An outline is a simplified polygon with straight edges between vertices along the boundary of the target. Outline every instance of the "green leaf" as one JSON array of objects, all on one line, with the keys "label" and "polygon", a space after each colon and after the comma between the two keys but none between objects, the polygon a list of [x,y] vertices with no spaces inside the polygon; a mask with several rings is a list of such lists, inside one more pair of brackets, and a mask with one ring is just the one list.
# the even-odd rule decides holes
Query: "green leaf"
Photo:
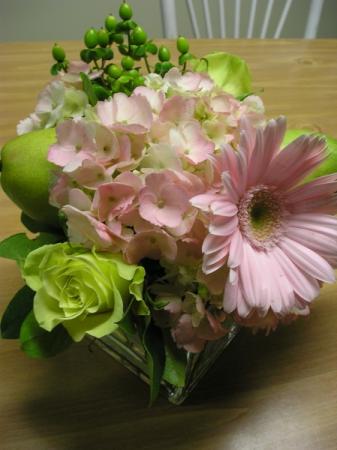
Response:
[{"label": "green leaf", "polygon": [[38,248],[48,244],[53,244],[59,242],[64,239],[59,235],[48,233],[41,233],[38,237],[34,239],[30,239],[23,233],[19,233],[8,238],[0,242],[0,257],[14,260],[22,267],[26,258],[29,253]]},{"label": "green leaf", "polygon": [[34,233],[43,232],[48,232],[52,233],[56,231],[57,232],[62,233],[62,230],[55,228],[48,224],[36,221],[23,212],[21,214],[21,221],[24,226],[30,231]]},{"label": "green leaf", "polygon": [[55,64],[51,66],[50,71],[51,75],[55,76],[59,74],[57,73],[62,69],[62,65],[58,64],[60,63],[55,63]]},{"label": "green leaf", "polygon": [[149,377],[150,381],[150,405],[152,405],[158,396],[160,390],[160,386],[164,370],[165,362],[165,352],[164,341],[162,331],[159,327],[156,327],[150,320],[145,320],[145,326],[143,334],[143,344],[146,352]]},{"label": "green leaf", "polygon": [[20,334],[20,329],[23,322],[28,314],[29,314],[33,307],[33,300],[36,293],[27,286],[24,286],[17,292],[7,307],[2,317],[1,322],[0,328],[1,332],[1,337],[5,339],[18,339]]},{"label": "green leaf", "polygon": [[242,101],[246,99],[248,97],[255,94],[254,92],[250,92],[237,96],[237,100]]},{"label": "green leaf", "polygon": [[327,149],[327,158],[307,176],[304,180],[306,182],[316,179],[318,177],[330,174],[337,172],[337,139],[331,137],[318,132],[312,131],[305,129],[290,129],[287,130],[283,140],[282,147],[284,147],[297,138],[302,135],[312,135],[320,137],[326,139]]},{"label": "green leaf", "polygon": [[95,106],[97,102],[97,98],[92,85],[91,81],[87,75],[87,74],[81,72],[80,75],[83,85],[83,89],[86,94],[87,94],[89,102],[92,106]]},{"label": "green leaf", "polygon": [[251,91],[251,78],[248,67],[245,61],[237,56],[222,52],[216,52],[205,56],[205,57],[200,60],[194,60],[193,69],[199,72],[207,72],[211,79],[220,87],[225,91],[235,96],[243,95]]},{"label": "green leaf", "polygon": [[62,325],[59,325],[49,332],[40,327],[35,318],[33,311],[31,311],[24,321],[21,327],[20,333],[21,349],[29,356],[35,358],[44,358],[51,357],[67,349],[73,342],[65,329]]},{"label": "green leaf", "polygon": [[124,313],[123,318],[118,322],[117,323],[118,327],[122,329],[125,333],[130,335],[134,335],[136,331],[135,324],[132,315],[131,309],[135,300],[133,297],[129,303],[128,307]]},{"label": "green leaf", "polygon": [[186,358],[186,352],[178,348],[167,331],[164,335],[165,341],[165,366],[163,375],[163,379],[173,385],[179,387],[185,386],[187,361]]}]

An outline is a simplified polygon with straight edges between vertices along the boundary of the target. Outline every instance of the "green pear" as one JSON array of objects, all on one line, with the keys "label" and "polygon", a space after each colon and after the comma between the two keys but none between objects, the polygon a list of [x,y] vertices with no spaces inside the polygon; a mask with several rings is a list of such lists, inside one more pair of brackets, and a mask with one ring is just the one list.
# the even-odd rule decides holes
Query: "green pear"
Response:
[{"label": "green pear", "polygon": [[49,195],[49,189],[52,183],[54,165],[47,161],[47,157],[49,146],[56,142],[56,134],[54,128],[50,128],[31,132],[20,136],[8,142],[1,150],[1,184],[3,189],[10,199],[28,216],[38,222],[56,227],[58,227],[58,210],[50,205],[48,201]]},{"label": "green pear", "polygon": [[310,181],[316,178],[321,176],[326,175],[337,172],[337,140],[329,136],[324,135],[323,133],[315,132],[305,129],[288,129],[283,140],[282,147],[287,145],[298,137],[304,135],[313,134],[320,137],[325,138],[327,146],[327,156],[326,160],[305,178],[305,181]]}]

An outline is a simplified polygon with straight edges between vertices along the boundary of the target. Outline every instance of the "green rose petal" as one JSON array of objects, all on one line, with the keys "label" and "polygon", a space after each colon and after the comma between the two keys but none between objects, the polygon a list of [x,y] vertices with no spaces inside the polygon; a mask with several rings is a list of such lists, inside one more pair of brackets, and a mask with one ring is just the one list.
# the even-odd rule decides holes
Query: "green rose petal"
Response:
[{"label": "green rose petal", "polygon": [[58,306],[58,302],[52,297],[48,293],[45,287],[43,285],[37,292],[34,298],[34,303],[33,308],[35,317],[40,326],[50,332],[52,329],[63,321],[63,314],[62,309]]},{"label": "green rose petal", "polygon": [[139,314],[149,314],[148,310],[142,296],[142,292],[145,273],[144,267],[128,264],[123,261],[122,256],[117,254],[99,253],[76,246],[70,246],[67,242],[53,245],[46,245],[30,253],[27,257],[23,270],[23,275],[29,287],[36,291],[34,299],[34,313],[37,321],[41,327],[48,331],[52,330],[61,322],[74,341],[80,341],[86,333],[99,338],[114,331],[124,316],[133,295],[137,301]]},{"label": "green rose petal", "polygon": [[223,52],[214,52],[194,62],[194,70],[201,72],[207,72],[210,77],[215,83],[215,84],[226,92],[238,97],[251,92],[251,78],[248,67],[246,62],[238,56]]}]

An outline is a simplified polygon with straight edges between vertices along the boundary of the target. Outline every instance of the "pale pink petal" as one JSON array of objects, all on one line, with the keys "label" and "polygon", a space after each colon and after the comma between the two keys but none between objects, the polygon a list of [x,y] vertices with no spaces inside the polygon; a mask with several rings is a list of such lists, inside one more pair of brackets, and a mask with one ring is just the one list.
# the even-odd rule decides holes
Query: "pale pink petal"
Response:
[{"label": "pale pink petal", "polygon": [[319,280],[332,283],[335,281],[335,274],[331,266],[318,254],[307,248],[295,241],[285,237],[284,236],[279,245],[280,247],[295,264],[302,270],[309,275]]},{"label": "pale pink petal", "polygon": [[160,121],[165,122],[179,123],[183,121],[189,120],[193,118],[195,103],[195,99],[186,99],[180,96],[173,96],[165,102],[159,116]]},{"label": "pale pink petal", "polygon": [[326,156],[325,147],[325,141],[317,137],[305,136],[301,136],[291,143],[276,156],[272,162],[263,182],[287,189],[293,186],[302,179],[324,160]]},{"label": "pale pink petal", "polygon": [[238,225],[238,220],[237,216],[233,216],[233,217],[229,219],[225,218],[225,219],[221,216],[215,216],[211,221],[209,227],[209,232],[214,235],[217,236],[227,236],[233,233],[237,227]]},{"label": "pale pink petal", "polygon": [[243,254],[243,250],[242,235],[239,229],[237,229],[233,234],[231,238],[231,240],[229,248],[228,267],[233,268],[238,267],[241,263]]},{"label": "pale pink petal", "polygon": [[131,239],[126,248],[125,256],[128,262],[132,264],[138,263],[142,259],[146,257],[148,258],[155,259],[165,258],[167,260],[172,261],[175,259],[177,252],[177,246],[174,239],[162,230],[154,229],[152,230],[140,232]]},{"label": "pale pink petal", "polygon": [[229,242],[229,238],[226,236],[216,236],[212,234],[208,234],[205,239],[202,246],[202,252],[207,255],[215,252],[226,246]]},{"label": "pale pink petal", "polygon": [[62,208],[62,212],[64,212],[67,218],[67,223],[68,235],[70,242],[77,244],[81,244],[89,248],[94,246],[98,249],[105,250],[114,248],[114,241],[107,227],[102,223],[96,220],[90,213],[81,211],[69,205]]}]

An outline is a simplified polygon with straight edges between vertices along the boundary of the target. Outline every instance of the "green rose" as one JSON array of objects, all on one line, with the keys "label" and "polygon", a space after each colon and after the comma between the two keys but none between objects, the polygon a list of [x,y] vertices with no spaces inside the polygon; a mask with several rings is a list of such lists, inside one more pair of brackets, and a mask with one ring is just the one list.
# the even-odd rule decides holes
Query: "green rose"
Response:
[{"label": "green rose", "polygon": [[138,309],[146,313],[146,307],[142,298],[142,290],[145,273],[144,267],[126,264],[119,255],[91,251],[79,246],[71,246],[67,243],[42,246],[28,255],[23,268],[23,275],[28,286],[36,292],[34,299],[34,314],[39,325],[49,332],[61,322],[75,342],[80,341],[86,333],[99,338],[112,332],[118,327],[118,323],[123,317],[133,295],[138,302]]}]

